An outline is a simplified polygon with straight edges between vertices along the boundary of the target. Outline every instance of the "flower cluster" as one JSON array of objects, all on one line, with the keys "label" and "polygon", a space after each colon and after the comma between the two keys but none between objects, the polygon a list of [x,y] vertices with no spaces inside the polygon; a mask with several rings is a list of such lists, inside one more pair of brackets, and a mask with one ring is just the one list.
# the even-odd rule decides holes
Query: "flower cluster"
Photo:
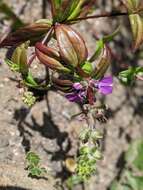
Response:
[{"label": "flower cluster", "polygon": [[[108,94],[112,93],[113,84],[113,80],[111,76],[107,77],[104,77],[104,78],[100,80],[90,79],[87,84],[87,85],[82,84],[78,82],[79,83],[74,83],[73,86],[73,92],[66,95],[66,97],[69,101],[74,102],[82,102],[86,99],[88,92],[88,90],[89,88],[96,92],[97,91],[98,91],[102,94],[104,95],[108,95]],[[94,97],[94,94],[93,95]]]}]

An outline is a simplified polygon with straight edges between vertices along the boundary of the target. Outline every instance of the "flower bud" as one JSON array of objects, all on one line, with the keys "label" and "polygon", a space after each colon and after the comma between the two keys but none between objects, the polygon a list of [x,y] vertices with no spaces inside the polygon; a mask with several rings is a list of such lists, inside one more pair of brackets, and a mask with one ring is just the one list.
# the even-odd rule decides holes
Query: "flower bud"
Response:
[{"label": "flower bud", "polygon": [[74,67],[76,67],[85,61],[87,57],[88,51],[87,53],[87,48],[86,48],[84,40],[82,38],[75,30],[68,26],[63,24],[57,24],[55,27],[56,37],[58,42],[59,50],[60,48],[60,53],[62,58],[65,62],[66,63],[71,65]]},{"label": "flower bud", "polygon": [[40,61],[42,63],[49,67],[49,68],[54,70],[66,72],[70,72],[70,70],[62,65],[59,61],[58,58],[59,60],[59,55],[57,51],[53,48],[49,47],[46,46],[41,43],[37,43],[35,46],[35,51],[36,55]]}]

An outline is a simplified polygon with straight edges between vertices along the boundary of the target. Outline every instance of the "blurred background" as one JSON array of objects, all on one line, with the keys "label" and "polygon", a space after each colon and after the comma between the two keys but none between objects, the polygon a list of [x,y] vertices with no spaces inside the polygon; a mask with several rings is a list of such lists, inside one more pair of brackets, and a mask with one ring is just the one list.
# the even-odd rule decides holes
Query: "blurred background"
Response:
[{"label": "blurred background", "polygon": [[[86,125],[86,121],[70,120],[71,116],[79,112],[79,106],[69,102],[62,96],[50,90],[46,98],[41,98],[32,108],[28,108],[22,101],[22,92],[17,86],[17,81],[19,80],[19,76],[13,74],[3,60],[7,51],[6,49],[0,49],[0,190],[43,190],[66,189],[63,182],[70,176],[70,172],[65,167],[64,163],[67,158],[74,156],[77,152],[79,144],[78,137],[80,130]],[[121,24],[120,32],[110,44],[112,51],[112,63],[108,72],[114,76],[114,89],[112,94],[106,97],[100,97],[101,101],[108,105],[109,110],[107,123],[103,124],[97,123],[97,127],[104,133],[104,138],[102,144],[103,159],[97,163],[97,174],[90,179],[90,181],[85,184],[75,186],[73,190],[143,190],[143,103],[143,86],[142,81],[137,81],[133,87],[125,86],[119,81],[118,76],[119,72],[126,69],[131,65],[138,65],[143,66],[143,50],[142,48],[134,54],[131,50],[131,41],[132,37],[129,22],[127,17],[118,17],[114,18],[102,18],[83,21],[73,26],[83,35],[89,50],[89,56],[96,49],[96,36],[100,37],[112,33]],[[10,31],[27,24],[32,23],[37,20],[43,18],[50,18],[50,6],[48,0],[0,0],[0,36],[2,37]],[[31,150],[35,152],[40,156],[43,166],[50,170],[47,178],[33,179],[27,176],[25,157],[26,153]],[[119,11],[124,10],[123,4],[118,0],[97,0],[95,4],[95,10],[93,14],[103,11]],[[42,73],[38,65],[34,65],[33,70],[39,77]]]}]

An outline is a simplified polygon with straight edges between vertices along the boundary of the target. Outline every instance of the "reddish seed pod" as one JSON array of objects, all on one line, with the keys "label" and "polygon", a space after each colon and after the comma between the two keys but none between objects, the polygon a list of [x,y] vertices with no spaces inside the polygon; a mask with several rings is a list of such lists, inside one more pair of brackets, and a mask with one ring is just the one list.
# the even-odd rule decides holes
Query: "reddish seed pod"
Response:
[{"label": "reddish seed pod", "polygon": [[29,40],[31,41],[35,39],[41,39],[41,36],[45,34],[50,30],[51,26],[50,24],[40,23],[34,23],[34,24],[21,28],[15,32],[11,33],[0,43],[0,47],[13,46],[18,44],[21,43],[25,42]]},{"label": "reddish seed pod", "polygon": [[43,43],[37,42],[35,46],[37,50],[38,48],[40,51],[48,56],[49,56],[58,60],[60,60],[60,55],[58,51],[54,48],[52,48],[42,44]]},{"label": "reddish seed pod", "polygon": [[60,54],[62,58],[65,62],[70,64],[74,67],[76,67],[86,60],[87,58],[88,53],[87,50],[85,43],[83,39],[80,35],[81,34],[77,33],[74,29],[73,30],[70,26],[62,24],[57,24],[55,27],[55,31],[58,44],[60,50]]},{"label": "reddish seed pod", "polygon": [[35,51],[36,55],[40,61],[42,63],[49,67],[50,69],[59,71],[68,72],[69,72],[69,69],[65,67],[60,63],[58,59],[59,59],[59,55],[57,51],[54,49],[46,46],[41,43],[37,43],[35,46]]},{"label": "reddish seed pod", "polygon": [[70,92],[72,90],[73,82],[69,80],[61,79],[53,77],[52,76],[52,80],[53,86],[60,90],[64,92]]}]

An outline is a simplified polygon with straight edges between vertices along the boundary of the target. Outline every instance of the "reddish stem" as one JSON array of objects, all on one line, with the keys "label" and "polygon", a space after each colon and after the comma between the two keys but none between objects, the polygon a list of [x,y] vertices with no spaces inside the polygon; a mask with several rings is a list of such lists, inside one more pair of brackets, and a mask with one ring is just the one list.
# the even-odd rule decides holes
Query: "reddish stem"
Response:
[{"label": "reddish stem", "polygon": [[81,17],[69,20],[66,22],[77,21],[85,20],[97,18],[112,17],[127,16],[129,15],[128,12],[121,12],[109,13],[105,12],[105,13],[93,15],[85,17]]}]

